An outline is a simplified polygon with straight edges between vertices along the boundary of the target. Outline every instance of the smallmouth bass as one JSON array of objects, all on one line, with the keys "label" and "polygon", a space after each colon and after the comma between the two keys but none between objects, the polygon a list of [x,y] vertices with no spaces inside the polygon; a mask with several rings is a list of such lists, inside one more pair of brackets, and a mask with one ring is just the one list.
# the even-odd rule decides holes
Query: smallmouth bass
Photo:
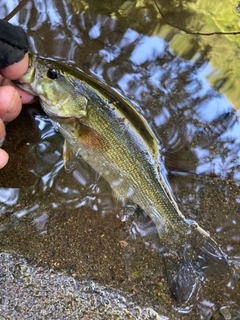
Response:
[{"label": "smallmouth bass", "polygon": [[224,272],[228,272],[230,268],[226,255],[208,233],[195,222],[190,221],[185,218],[172,194],[165,176],[161,170],[161,161],[158,149],[158,141],[145,120],[125,98],[98,81],[80,71],[74,71],[67,67],[49,60],[38,58],[34,55],[30,58],[30,65],[26,74],[16,82],[19,87],[39,97],[43,109],[55,123],[65,139],[64,154],[65,164],[72,154],[80,156],[97,172],[103,176],[110,185],[116,196],[122,200],[129,200],[137,205],[145,211],[153,221],[157,229],[162,247],[161,251],[165,262],[169,287],[174,298],[180,302],[187,302],[200,287],[200,282],[204,278],[203,269],[213,266]]}]

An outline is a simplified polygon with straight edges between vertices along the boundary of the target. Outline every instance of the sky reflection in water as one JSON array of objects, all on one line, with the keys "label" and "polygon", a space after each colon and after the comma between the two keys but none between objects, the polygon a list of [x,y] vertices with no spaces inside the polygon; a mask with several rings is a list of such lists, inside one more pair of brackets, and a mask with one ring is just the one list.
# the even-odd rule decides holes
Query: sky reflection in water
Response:
[{"label": "sky reflection in water", "polygon": [[[130,100],[137,110],[142,113],[159,139],[159,148],[166,158],[166,166],[170,173],[174,173],[176,178],[170,177],[174,192],[178,198],[187,217],[201,223],[217,237],[222,247],[228,251],[237,266],[239,262],[239,245],[238,230],[240,221],[239,212],[239,198],[237,194],[240,177],[240,136],[239,117],[227,95],[221,93],[210,85],[212,77],[221,72],[197,46],[189,61],[177,55],[175,46],[177,39],[176,30],[165,31],[170,27],[162,22],[157,11],[153,14],[149,2],[149,15],[140,7],[131,9],[129,15],[121,16],[117,9],[112,17],[99,9],[85,8],[79,3],[80,10],[72,10],[70,3],[51,1],[36,1],[28,3],[21,13],[12,19],[12,23],[20,23],[28,32],[32,50],[40,55],[69,62],[86,72],[92,74]],[[35,115],[35,121],[41,133],[41,140],[35,147],[35,166],[30,169],[38,179],[36,185],[28,191],[21,189],[0,187],[0,201],[5,211],[12,210],[15,214],[15,218],[20,219],[27,214],[32,215],[33,223],[39,232],[44,232],[50,209],[56,209],[66,204],[71,208],[88,207],[105,215],[112,213],[113,205],[111,191],[98,175],[89,168],[87,164],[80,162],[69,175],[64,172],[62,158],[62,140],[48,119],[41,115]],[[142,221],[135,219],[129,231],[134,239],[140,234],[148,246],[157,246],[150,236],[155,233],[152,224],[146,219]],[[199,312],[205,317],[213,307],[214,303],[203,298]],[[121,205],[115,213],[125,221],[131,217],[133,211],[130,206],[128,215]],[[214,208],[212,204],[217,193],[220,198],[219,202],[222,206]],[[142,15],[149,18],[136,24],[136,17]],[[15,1],[5,3],[8,11],[13,9]],[[32,199],[28,207],[24,208],[26,198]],[[228,205],[230,197],[235,206]],[[44,204],[38,202],[44,197]],[[16,212],[15,205],[21,205]]]}]

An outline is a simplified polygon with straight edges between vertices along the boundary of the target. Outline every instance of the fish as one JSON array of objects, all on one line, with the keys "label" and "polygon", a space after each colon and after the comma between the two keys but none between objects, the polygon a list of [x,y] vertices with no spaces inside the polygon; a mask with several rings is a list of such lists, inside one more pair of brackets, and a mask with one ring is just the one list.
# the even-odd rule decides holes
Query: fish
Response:
[{"label": "fish", "polygon": [[41,58],[31,54],[28,71],[14,83],[19,87],[39,97],[42,108],[52,120],[59,131],[65,139],[63,156],[66,168],[72,156],[83,158],[88,164],[108,182],[112,189],[114,194],[119,200],[132,202],[146,212],[155,225],[160,239],[161,247],[160,251],[166,267],[166,276],[172,297],[179,303],[186,303],[200,291],[202,281],[206,278],[205,271],[211,266],[224,274],[230,270],[230,265],[227,256],[213,238],[197,222],[186,218],[180,209],[169,184],[159,146],[159,142],[146,120],[128,99],[102,82],[78,69],[74,69],[66,65],[47,59]]}]

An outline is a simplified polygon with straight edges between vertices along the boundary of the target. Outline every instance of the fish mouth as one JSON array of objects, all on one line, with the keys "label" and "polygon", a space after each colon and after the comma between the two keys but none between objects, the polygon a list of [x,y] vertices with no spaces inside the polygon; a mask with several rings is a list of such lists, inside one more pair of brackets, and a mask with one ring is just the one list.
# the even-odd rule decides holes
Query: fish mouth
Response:
[{"label": "fish mouth", "polygon": [[14,80],[12,80],[13,84],[22,89],[28,92],[33,95],[36,95],[36,93],[33,89],[32,86],[36,77],[36,55],[32,54],[29,54],[29,64],[28,69],[25,74],[18,79]]}]

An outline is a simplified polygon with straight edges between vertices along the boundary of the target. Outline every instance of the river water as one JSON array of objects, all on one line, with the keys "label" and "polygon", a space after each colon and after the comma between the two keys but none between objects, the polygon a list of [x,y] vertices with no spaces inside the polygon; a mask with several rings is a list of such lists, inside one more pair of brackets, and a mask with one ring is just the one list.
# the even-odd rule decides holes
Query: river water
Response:
[{"label": "river water", "polygon": [[[0,251],[13,252],[27,258],[32,274],[34,265],[72,277],[78,281],[95,281],[101,286],[121,290],[123,295],[133,294],[137,305],[154,309],[160,316],[175,319],[240,319],[240,290],[237,282],[240,264],[240,199],[239,195],[240,173],[239,73],[240,17],[238,2],[232,1],[187,1],[104,1],[101,5],[98,1],[36,0],[26,1],[20,11],[9,22],[22,26],[28,34],[31,51],[43,57],[59,60],[94,76],[127,98],[146,119],[159,140],[159,148],[164,158],[170,184],[182,211],[187,218],[197,221],[217,242],[228,256],[235,274],[234,280],[229,275],[204,279],[200,293],[190,304],[178,305],[169,294],[163,262],[157,250],[160,244],[154,225],[144,213],[131,204],[125,205],[114,200],[109,185],[84,162],[79,160],[73,171],[67,172],[63,169],[62,154],[63,139],[43,112],[38,103],[24,107],[20,117],[7,125],[7,136],[4,147],[10,154],[9,164],[0,173]],[[15,8],[18,2],[0,0],[0,12],[2,19]],[[2,301],[2,317],[11,318],[12,312]],[[24,319],[23,315],[16,307],[12,319]],[[27,318],[29,309],[21,300],[19,304]],[[96,314],[92,311],[82,319],[97,319]],[[100,319],[111,317],[100,312]],[[119,313],[117,319],[128,318]],[[148,315],[149,319],[158,317],[154,314]],[[68,319],[76,319],[77,315],[73,314]],[[143,320],[145,315],[134,316]],[[44,319],[41,314],[35,319]]]}]

